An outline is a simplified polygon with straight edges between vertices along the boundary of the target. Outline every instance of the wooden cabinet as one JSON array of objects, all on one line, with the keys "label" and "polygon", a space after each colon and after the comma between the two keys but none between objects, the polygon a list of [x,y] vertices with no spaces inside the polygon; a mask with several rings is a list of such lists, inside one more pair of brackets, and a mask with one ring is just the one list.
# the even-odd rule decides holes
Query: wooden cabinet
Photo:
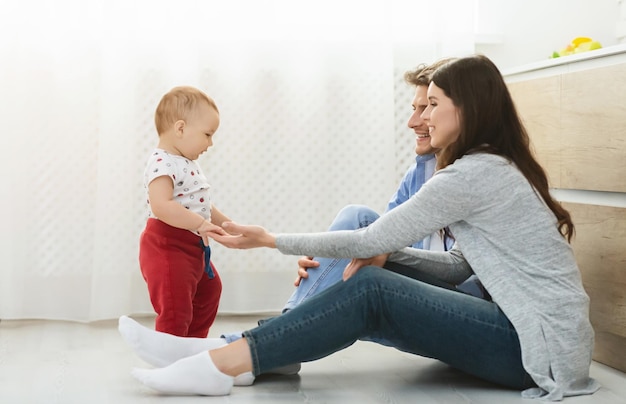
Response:
[{"label": "wooden cabinet", "polygon": [[551,60],[503,72],[519,112],[529,132],[536,156],[547,171],[553,193],[571,213],[576,227],[576,235],[572,244],[581,272],[584,286],[591,299],[590,316],[596,335],[594,360],[626,372],[626,46],[620,46],[573,56]]}]

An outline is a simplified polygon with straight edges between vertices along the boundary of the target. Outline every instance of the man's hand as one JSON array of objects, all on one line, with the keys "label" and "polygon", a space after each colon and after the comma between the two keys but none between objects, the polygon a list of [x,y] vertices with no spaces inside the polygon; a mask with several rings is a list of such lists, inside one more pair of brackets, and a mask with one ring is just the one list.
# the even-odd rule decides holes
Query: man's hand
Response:
[{"label": "man's hand", "polygon": [[315,268],[319,267],[319,262],[313,260],[313,257],[303,257],[298,260],[298,276],[294,282],[294,286],[298,287],[302,279],[308,278],[308,269]]},{"label": "man's hand", "polygon": [[275,236],[262,227],[253,225],[240,225],[233,222],[224,222],[221,228],[217,227],[214,231],[209,231],[207,235],[221,244],[229,248],[244,249],[256,248],[261,247],[276,248],[276,243]]},{"label": "man's hand", "polygon": [[366,259],[352,259],[350,263],[346,267],[343,274],[343,280],[345,281],[354,275],[359,270],[363,267],[368,266],[374,266],[383,267],[389,255],[390,254],[383,254],[378,256]]}]

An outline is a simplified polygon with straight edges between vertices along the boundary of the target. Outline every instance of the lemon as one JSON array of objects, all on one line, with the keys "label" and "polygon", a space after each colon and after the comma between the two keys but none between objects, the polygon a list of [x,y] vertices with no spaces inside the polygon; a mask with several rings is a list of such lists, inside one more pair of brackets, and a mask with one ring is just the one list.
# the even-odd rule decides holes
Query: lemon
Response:
[{"label": "lemon", "polygon": [[591,38],[585,37],[575,37],[571,42],[571,43],[574,47],[578,47],[581,44],[587,42],[591,42],[592,40]]}]

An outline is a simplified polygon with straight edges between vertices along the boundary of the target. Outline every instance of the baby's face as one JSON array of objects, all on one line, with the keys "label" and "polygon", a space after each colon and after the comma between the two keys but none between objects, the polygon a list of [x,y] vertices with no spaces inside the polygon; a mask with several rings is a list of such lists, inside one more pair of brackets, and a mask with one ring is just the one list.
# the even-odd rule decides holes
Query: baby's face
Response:
[{"label": "baby's face", "polygon": [[204,152],[213,145],[213,137],[219,126],[220,121],[218,112],[207,104],[203,104],[198,109],[186,122],[183,131],[183,135],[179,143],[179,149],[183,156],[191,160],[195,160]]}]

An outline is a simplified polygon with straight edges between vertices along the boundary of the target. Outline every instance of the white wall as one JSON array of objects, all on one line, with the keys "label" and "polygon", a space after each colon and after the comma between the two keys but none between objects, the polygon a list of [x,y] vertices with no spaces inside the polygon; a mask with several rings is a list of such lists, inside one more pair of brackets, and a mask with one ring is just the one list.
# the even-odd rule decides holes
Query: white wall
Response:
[{"label": "white wall", "polygon": [[[152,111],[163,92],[177,84],[199,85],[216,98],[223,117],[215,148],[202,161],[214,187],[216,205],[238,221],[262,224],[275,231],[311,231],[324,229],[342,205],[361,202],[381,211],[412,158],[413,134],[406,126],[413,91],[403,82],[402,73],[422,62],[479,51],[493,58],[504,69],[542,60],[576,36],[590,36],[609,46],[617,43],[615,29],[620,17],[618,0],[321,0],[304,6],[290,0],[187,1],[67,0],[25,0],[0,4],[0,115],[1,121],[15,123],[0,140],[0,147],[10,153],[0,163],[4,187],[0,187],[4,209],[0,209],[0,318],[108,319],[149,305],[137,266],[136,245],[145,212],[145,196],[140,183],[144,157],[154,142]],[[250,252],[220,251],[216,245],[215,260],[224,277],[224,311],[278,310],[291,292],[296,259],[265,250]],[[185,15],[186,26],[164,30],[176,15]],[[184,57],[174,59],[166,49],[174,49]],[[80,313],[71,317],[69,307]]]},{"label": "white wall", "polygon": [[[479,0],[478,3],[487,19],[477,21],[476,40],[496,43],[480,43],[475,46],[476,52],[484,54],[492,59],[501,70],[547,59],[553,51],[563,48],[575,37],[586,36],[597,40],[605,47],[618,44],[617,32],[618,24],[623,24],[624,17],[621,11],[624,7],[619,0]],[[497,14],[501,15],[501,20],[497,21]]]}]

